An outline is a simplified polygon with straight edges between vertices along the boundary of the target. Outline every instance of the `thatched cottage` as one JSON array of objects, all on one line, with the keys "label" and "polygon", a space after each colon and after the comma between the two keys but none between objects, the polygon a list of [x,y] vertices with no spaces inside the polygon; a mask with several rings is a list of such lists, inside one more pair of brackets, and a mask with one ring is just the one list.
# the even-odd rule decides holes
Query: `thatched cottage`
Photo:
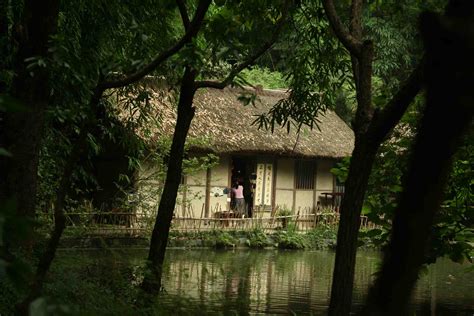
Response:
[{"label": "thatched cottage", "polygon": [[[286,96],[285,91],[271,90],[258,91],[255,105],[244,106],[238,99],[242,89],[227,88],[223,90],[211,90],[198,91],[195,100],[196,113],[187,138],[204,138],[208,141],[191,147],[190,151],[194,156],[212,152],[220,158],[217,166],[184,177],[183,182],[186,188],[179,196],[175,216],[210,217],[217,211],[227,211],[231,209],[231,197],[226,188],[230,188],[234,181],[238,179],[243,182],[246,201],[253,210],[254,214],[258,211],[269,214],[276,209],[301,210],[312,211],[319,205],[338,195],[332,192],[342,192],[330,170],[338,160],[351,154],[353,148],[354,138],[352,130],[332,111],[328,111],[320,117],[319,129],[303,128],[298,135],[294,129],[287,133],[286,128],[275,128],[274,134],[251,124],[255,119],[255,115],[268,111],[271,106]],[[168,102],[163,101],[163,93],[152,93],[151,103],[156,108],[161,110],[162,123],[158,135],[172,135],[175,121],[175,114]],[[144,164],[143,174],[147,174],[153,166]],[[148,182],[145,187],[154,183]]]}]

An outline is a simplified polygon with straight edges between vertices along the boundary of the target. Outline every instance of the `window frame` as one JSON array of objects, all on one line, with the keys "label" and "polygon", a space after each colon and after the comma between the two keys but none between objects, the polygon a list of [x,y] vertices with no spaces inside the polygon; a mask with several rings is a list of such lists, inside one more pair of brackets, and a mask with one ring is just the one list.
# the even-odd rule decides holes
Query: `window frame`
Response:
[{"label": "window frame", "polygon": [[[315,174],[317,169],[316,162],[313,160],[297,159],[299,160],[295,160],[294,171],[294,190],[304,190],[311,191],[315,190],[316,184]],[[306,170],[310,169],[310,173],[306,172]]]}]

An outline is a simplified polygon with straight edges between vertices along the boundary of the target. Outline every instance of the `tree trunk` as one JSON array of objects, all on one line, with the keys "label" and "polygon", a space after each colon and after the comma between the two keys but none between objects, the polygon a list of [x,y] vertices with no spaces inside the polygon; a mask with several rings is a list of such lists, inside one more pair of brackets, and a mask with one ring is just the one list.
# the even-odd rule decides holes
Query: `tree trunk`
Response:
[{"label": "tree trunk", "polygon": [[29,305],[41,295],[42,290],[45,278],[48,271],[55,256],[58,245],[66,224],[64,213],[64,206],[66,197],[71,185],[71,177],[75,166],[80,156],[81,150],[86,146],[86,138],[87,132],[80,136],[80,137],[64,168],[63,173],[61,177],[59,189],[56,193],[56,198],[54,208],[54,227],[46,249],[39,260],[35,275],[30,287],[28,296],[23,301],[17,305],[17,312],[21,315],[29,315]]},{"label": "tree trunk", "polygon": [[359,137],[356,142],[352,156],[347,179],[345,185],[345,192],[341,206],[340,219],[337,239],[336,256],[334,268],[329,311],[329,315],[348,315],[350,311],[351,307],[356,253],[357,249],[358,233],[360,225],[360,216],[368,181],[376,154],[378,146],[374,146],[364,142]]},{"label": "tree trunk", "polygon": [[338,16],[333,0],[324,0],[323,4],[326,15],[333,30],[338,39],[350,53],[357,97],[357,109],[353,126],[355,134],[355,145],[346,184],[346,192],[342,202],[336,253],[336,258],[329,309],[328,313],[335,316],[346,315],[350,313],[351,306],[356,252],[361,210],[365,193],[375,157],[378,149],[387,135],[399,121],[414,97],[418,94],[421,84],[421,67],[417,67],[405,83],[386,105],[382,110],[374,110],[372,103],[372,79],[373,43],[369,40],[364,40],[362,24],[363,0],[353,0],[351,6],[350,30],[347,29]]},{"label": "tree trunk", "polygon": [[48,83],[48,73],[46,68],[38,65],[28,69],[25,59],[33,57],[46,59],[48,47],[48,42],[52,34],[56,33],[59,8],[59,2],[55,0],[40,1],[32,0],[26,0],[22,17],[23,21],[18,28],[19,32],[18,37],[20,41],[17,55],[15,59],[15,67],[16,71],[11,90],[10,95],[19,101],[25,109],[20,111],[3,113],[3,125],[0,132],[1,136],[0,147],[6,148],[13,156],[9,158],[1,157],[1,173],[4,180],[0,186],[0,199],[4,201],[10,198],[16,199],[18,215],[34,216],[35,210],[35,199],[37,187],[37,175],[40,149],[45,112],[50,96],[50,91]]},{"label": "tree trunk", "polygon": [[355,262],[361,211],[371,171],[380,142],[375,142],[373,137],[368,133],[373,113],[371,96],[372,92],[371,82],[372,74],[373,44],[368,41],[363,43],[363,49],[357,63],[353,63],[355,76],[357,80],[357,99],[358,105],[354,123],[355,135],[355,145],[350,162],[348,177],[345,184],[345,193],[342,201],[337,240],[336,255],[328,314],[333,316],[348,315],[351,309]]},{"label": "tree trunk", "polygon": [[[8,17],[9,13],[8,7],[9,7],[9,0],[0,0],[0,56],[3,56],[0,60],[0,72],[2,72],[9,68],[9,62],[10,51],[9,47],[10,42]],[[0,93],[4,93],[7,89],[7,83],[3,80],[0,79]]]},{"label": "tree trunk", "polygon": [[8,33],[8,11],[9,1],[7,0],[0,0],[0,38],[4,37],[5,38],[7,37]]},{"label": "tree trunk", "polygon": [[[54,227],[46,249],[39,260],[34,278],[31,283],[28,296],[16,306],[17,312],[21,315],[29,315],[29,305],[41,295],[45,278],[48,271],[55,256],[58,245],[66,224],[64,214],[64,210],[66,198],[71,188],[71,178],[79,160],[85,153],[87,149],[87,135],[91,127],[93,127],[95,119],[91,118],[82,124],[81,131],[67,160],[62,173],[54,205]],[[91,98],[89,105],[91,109],[95,109],[95,113],[99,111],[99,105],[102,94],[102,90],[96,89]]]},{"label": "tree trunk", "polygon": [[196,72],[187,66],[181,83],[177,120],[173,137],[167,170],[166,178],[156,217],[154,228],[152,234],[148,258],[148,266],[151,273],[146,275],[142,285],[142,289],[149,294],[157,293],[161,287],[162,268],[164,260],[168,237],[176,201],[177,194],[182,175],[182,165],[185,143],[191,122],[194,116],[195,109],[192,105],[195,92],[194,81],[195,83]]},{"label": "tree trunk", "polygon": [[472,1],[456,1],[457,10],[463,18],[440,18],[430,14],[425,14],[422,19],[422,32],[425,39],[427,62],[425,73],[427,88],[427,103],[414,147],[409,169],[405,178],[403,189],[394,217],[391,239],[385,254],[380,274],[375,283],[370,290],[366,306],[360,315],[408,315],[412,291],[416,283],[420,269],[425,260],[425,256],[435,215],[442,201],[442,197],[452,163],[452,158],[461,141],[462,137],[472,126],[472,120],[474,112],[474,98],[471,90],[474,83],[473,34],[468,32],[474,27],[472,20],[474,9]]}]

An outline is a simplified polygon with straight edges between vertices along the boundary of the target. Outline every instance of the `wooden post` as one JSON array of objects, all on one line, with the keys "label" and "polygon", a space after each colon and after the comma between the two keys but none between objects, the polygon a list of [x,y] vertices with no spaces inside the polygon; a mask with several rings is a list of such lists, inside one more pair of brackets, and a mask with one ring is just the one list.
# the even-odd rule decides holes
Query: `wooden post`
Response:
[{"label": "wooden post", "polygon": [[272,178],[272,195],[271,206],[272,210],[275,206],[276,194],[276,186],[277,168],[277,159],[275,156],[273,159],[273,168],[272,173],[273,171]]},{"label": "wooden post", "polygon": [[[233,161],[231,156],[229,156],[228,167],[228,188],[231,188],[232,186],[232,161]],[[226,211],[230,211],[230,201],[229,201],[227,202],[226,203]],[[230,192],[227,194],[227,198],[231,197],[231,193]]]},{"label": "wooden post", "polygon": [[298,227],[298,222],[300,214],[300,211],[301,207],[299,207],[298,210],[297,215],[295,221],[295,226],[297,230],[299,230]]},{"label": "wooden post", "polygon": [[[187,178],[186,176],[182,176],[184,189],[183,191],[182,198],[182,213],[184,218],[186,215],[186,208],[187,190],[188,190],[187,185]],[[176,213],[177,215],[177,212]]]},{"label": "wooden post", "polygon": [[297,160],[294,160],[293,163],[293,197],[291,211],[294,212],[296,208],[296,176],[297,178],[296,170]]},{"label": "wooden post", "polygon": [[313,192],[313,205],[312,210],[315,214],[317,210],[317,184],[318,168],[318,164],[316,160],[315,161],[314,173],[313,178],[314,183]]},{"label": "wooden post", "polygon": [[209,168],[207,168],[206,173],[206,184],[205,195],[206,193],[205,200],[205,216],[208,217],[209,215],[210,205],[210,201],[211,183],[211,169]]},{"label": "wooden post", "polygon": [[198,231],[200,231],[201,225],[203,218],[204,208],[205,210],[206,206],[207,205],[203,204],[200,216]]}]

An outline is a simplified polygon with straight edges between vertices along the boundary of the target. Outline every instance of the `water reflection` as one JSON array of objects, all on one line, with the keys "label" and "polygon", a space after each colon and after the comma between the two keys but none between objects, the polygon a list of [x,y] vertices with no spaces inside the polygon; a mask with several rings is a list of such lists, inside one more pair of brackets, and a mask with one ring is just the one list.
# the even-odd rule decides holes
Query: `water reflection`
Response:
[{"label": "water reflection", "polygon": [[[208,314],[216,313],[245,315],[252,314],[307,314],[320,315],[324,313],[328,304],[334,255],[332,252],[286,251],[249,251],[172,250],[167,253],[167,265],[164,278],[164,285],[166,289],[160,300],[164,308],[170,311],[192,314]],[[474,275],[467,272],[467,267],[451,263],[447,260],[442,260],[429,269],[421,278],[414,295],[417,315],[472,315],[474,311]],[[377,252],[358,252],[354,293],[354,305],[356,309],[362,304],[369,282],[371,281],[379,260]]]}]

